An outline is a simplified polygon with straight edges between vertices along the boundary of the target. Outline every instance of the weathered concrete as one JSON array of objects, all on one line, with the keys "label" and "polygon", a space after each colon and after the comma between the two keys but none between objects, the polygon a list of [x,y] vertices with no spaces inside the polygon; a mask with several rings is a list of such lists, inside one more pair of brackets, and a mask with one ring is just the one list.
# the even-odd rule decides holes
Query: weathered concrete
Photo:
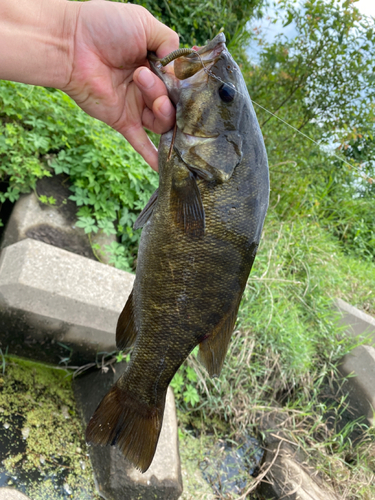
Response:
[{"label": "weathered concrete", "polygon": [[343,390],[348,392],[350,405],[355,411],[356,416],[365,416],[370,425],[375,425],[375,347],[363,345],[357,347],[344,357],[339,367],[340,373],[344,376],[353,375],[346,380]]},{"label": "weathered concrete", "polygon": [[[83,229],[76,226],[77,216],[76,218],[77,206],[69,197],[73,193],[69,190],[68,177],[62,174],[51,178],[46,177],[38,181],[36,191],[39,196],[43,195],[48,197],[52,196],[56,201],[55,205],[48,205],[40,202],[34,192],[22,195],[16,203],[13,209],[9,220],[3,233],[0,249],[27,238],[31,238],[69,251],[96,260],[88,236]],[[106,235],[101,231],[91,234],[92,243],[100,246],[99,255],[101,261],[108,263],[109,256],[105,250],[105,245],[109,245],[116,240],[115,235]]]},{"label": "weathered concrete", "polygon": [[27,496],[21,493],[14,489],[10,488],[0,488],[0,500],[31,500]]},{"label": "weathered concrete", "polygon": [[336,307],[341,315],[340,324],[345,327],[345,333],[354,337],[363,338],[367,339],[366,344],[357,347],[348,354],[344,356],[339,367],[340,373],[346,377],[352,375],[345,382],[343,390],[348,392],[348,400],[352,409],[355,413],[355,417],[365,416],[370,425],[375,425],[374,413],[375,407],[375,318],[359,310],[341,299],[337,299],[335,302]]},{"label": "weathered concrete", "polygon": [[71,363],[84,363],[92,361],[98,351],[115,351],[115,330],[118,317],[133,287],[134,275],[128,273],[33,239],[26,239],[2,249],[0,260],[0,346],[3,350],[7,347],[14,354],[31,356],[35,359],[58,364],[60,357],[69,357],[68,348],[72,350]]},{"label": "weathered concrete", "polygon": [[[108,500],[175,500],[182,494],[182,483],[180,461],[178,446],[177,423],[173,392],[169,387],[167,395],[163,424],[159,441],[154,459],[149,469],[143,474],[138,471],[126,460],[118,449],[113,447],[90,446],[89,451],[91,460],[94,470],[96,484],[98,491],[102,497]],[[85,374],[74,380],[74,389],[78,408],[82,416],[85,427],[102,398],[124,370],[126,364],[116,365],[116,375],[111,371],[104,374],[98,371]]]},{"label": "weathered concrete", "polygon": [[259,422],[259,428],[264,435],[265,447],[265,453],[262,467],[269,470],[260,485],[259,492],[269,500],[340,500],[323,480],[314,468],[309,465],[309,458],[297,442],[293,445],[289,435],[285,431],[288,427],[288,420],[287,415],[281,412],[275,411],[267,415],[263,415]]},{"label": "weathered concrete", "polygon": [[270,465],[278,449],[278,455],[269,472],[266,477],[267,483],[263,483],[262,493],[269,500],[273,499],[294,500],[340,500],[337,496],[325,486],[319,485],[317,481],[316,471],[305,464],[301,464],[296,457],[296,454],[292,447],[286,443],[282,443],[279,449],[277,443],[272,443],[267,450],[264,466],[266,467]]},{"label": "weathered concrete", "polygon": [[335,302],[336,307],[341,314],[340,324],[346,327],[346,333],[354,337],[362,336],[363,337],[367,337],[369,341],[368,344],[375,346],[375,318],[369,315],[340,299],[336,299]]}]

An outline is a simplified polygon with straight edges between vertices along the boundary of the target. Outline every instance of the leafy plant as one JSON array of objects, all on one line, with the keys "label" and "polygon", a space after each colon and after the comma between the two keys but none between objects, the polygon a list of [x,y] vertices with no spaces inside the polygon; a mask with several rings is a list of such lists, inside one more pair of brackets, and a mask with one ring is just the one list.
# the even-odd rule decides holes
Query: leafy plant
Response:
[{"label": "leafy plant", "polygon": [[[196,387],[198,379],[196,372],[192,367],[185,363],[180,368],[175,375],[170,384],[174,391],[175,396],[178,402],[184,401],[187,407],[193,407],[200,402],[200,397]],[[197,354],[198,347],[193,350],[193,355],[196,356]]]},{"label": "leafy plant", "polygon": [[[123,269],[130,270],[135,256],[140,233],[133,231],[132,226],[139,212],[143,207],[157,185],[157,174],[150,169],[143,160],[119,134],[104,124],[88,116],[82,111],[62,92],[8,82],[0,82],[0,181],[5,188],[0,194],[0,203],[9,200],[13,202],[23,193],[35,188],[37,180],[43,177],[64,172],[69,175],[72,193],[70,198],[79,206],[77,227],[82,227],[87,234],[96,233],[101,228],[105,234],[116,234],[118,238],[127,248],[121,253],[118,246],[112,260],[114,264]],[[42,202],[54,203],[52,199],[41,197]]]}]

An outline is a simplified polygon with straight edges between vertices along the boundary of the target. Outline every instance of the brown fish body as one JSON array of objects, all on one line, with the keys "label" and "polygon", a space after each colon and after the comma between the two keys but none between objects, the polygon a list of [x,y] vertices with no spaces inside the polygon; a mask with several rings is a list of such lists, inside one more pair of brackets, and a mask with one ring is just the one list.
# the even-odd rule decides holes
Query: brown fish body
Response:
[{"label": "brown fish body", "polygon": [[[177,136],[168,161],[173,132],[163,135],[159,149],[160,186],[156,195],[145,210],[144,223],[138,255],[137,271],[133,291],[120,317],[117,338],[118,348],[124,348],[135,341],[133,353],[127,370],[96,410],[87,430],[88,441],[100,444],[116,444],[137,467],[145,472],[152,461],[161,427],[166,391],[176,371],[196,345],[200,345],[199,357],[211,376],[219,375],[234,326],[241,298],[258,246],[268,202],[268,173],[266,153],[257,121],[240,72],[224,46],[220,35],[211,42],[209,53],[211,75],[194,75],[183,81],[178,91],[174,90],[174,99],[177,106]],[[236,94],[232,102],[217,103],[217,92],[224,82],[235,84]]]}]

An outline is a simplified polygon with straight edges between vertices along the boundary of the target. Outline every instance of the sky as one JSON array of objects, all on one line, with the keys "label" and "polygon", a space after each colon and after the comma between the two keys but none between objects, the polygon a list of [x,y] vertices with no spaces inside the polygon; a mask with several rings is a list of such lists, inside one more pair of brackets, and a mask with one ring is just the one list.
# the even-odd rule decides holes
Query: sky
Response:
[{"label": "sky", "polygon": [[356,6],[362,13],[366,15],[375,17],[375,0],[358,0],[360,1],[356,3]]},{"label": "sky", "polygon": [[[282,20],[272,25],[267,19],[267,15],[274,15],[274,11],[271,7],[265,14],[262,20],[254,20],[251,24],[250,29],[257,27],[261,27],[262,32],[268,42],[271,42],[278,33],[283,32],[288,37],[292,38],[296,34],[294,23],[291,24],[284,28],[282,26]],[[359,10],[359,11],[365,15],[375,17],[375,0],[360,0],[354,3]],[[257,61],[260,49],[256,42],[251,42],[247,50],[248,55],[250,59],[255,62]]]}]

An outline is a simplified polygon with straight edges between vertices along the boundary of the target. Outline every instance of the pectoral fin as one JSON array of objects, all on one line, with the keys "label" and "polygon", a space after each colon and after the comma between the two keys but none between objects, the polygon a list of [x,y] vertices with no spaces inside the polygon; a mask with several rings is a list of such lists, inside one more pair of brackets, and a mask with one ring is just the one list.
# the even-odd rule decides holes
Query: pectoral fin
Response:
[{"label": "pectoral fin", "polygon": [[184,171],[179,173],[172,181],[171,198],[171,209],[175,214],[175,219],[176,223],[187,235],[195,237],[203,237],[205,230],[205,214],[198,185],[194,176],[188,169],[184,168]]},{"label": "pectoral fin", "polygon": [[154,207],[158,196],[158,190],[157,188],[150,198],[148,202],[136,220],[133,226],[134,230],[136,230],[142,228],[150,218],[153,212]]},{"label": "pectoral fin", "polygon": [[135,340],[137,335],[137,331],[134,319],[133,292],[133,290],[129,296],[123,310],[120,315],[117,323],[116,334],[116,344],[118,349],[123,350],[127,348],[131,347]]}]

